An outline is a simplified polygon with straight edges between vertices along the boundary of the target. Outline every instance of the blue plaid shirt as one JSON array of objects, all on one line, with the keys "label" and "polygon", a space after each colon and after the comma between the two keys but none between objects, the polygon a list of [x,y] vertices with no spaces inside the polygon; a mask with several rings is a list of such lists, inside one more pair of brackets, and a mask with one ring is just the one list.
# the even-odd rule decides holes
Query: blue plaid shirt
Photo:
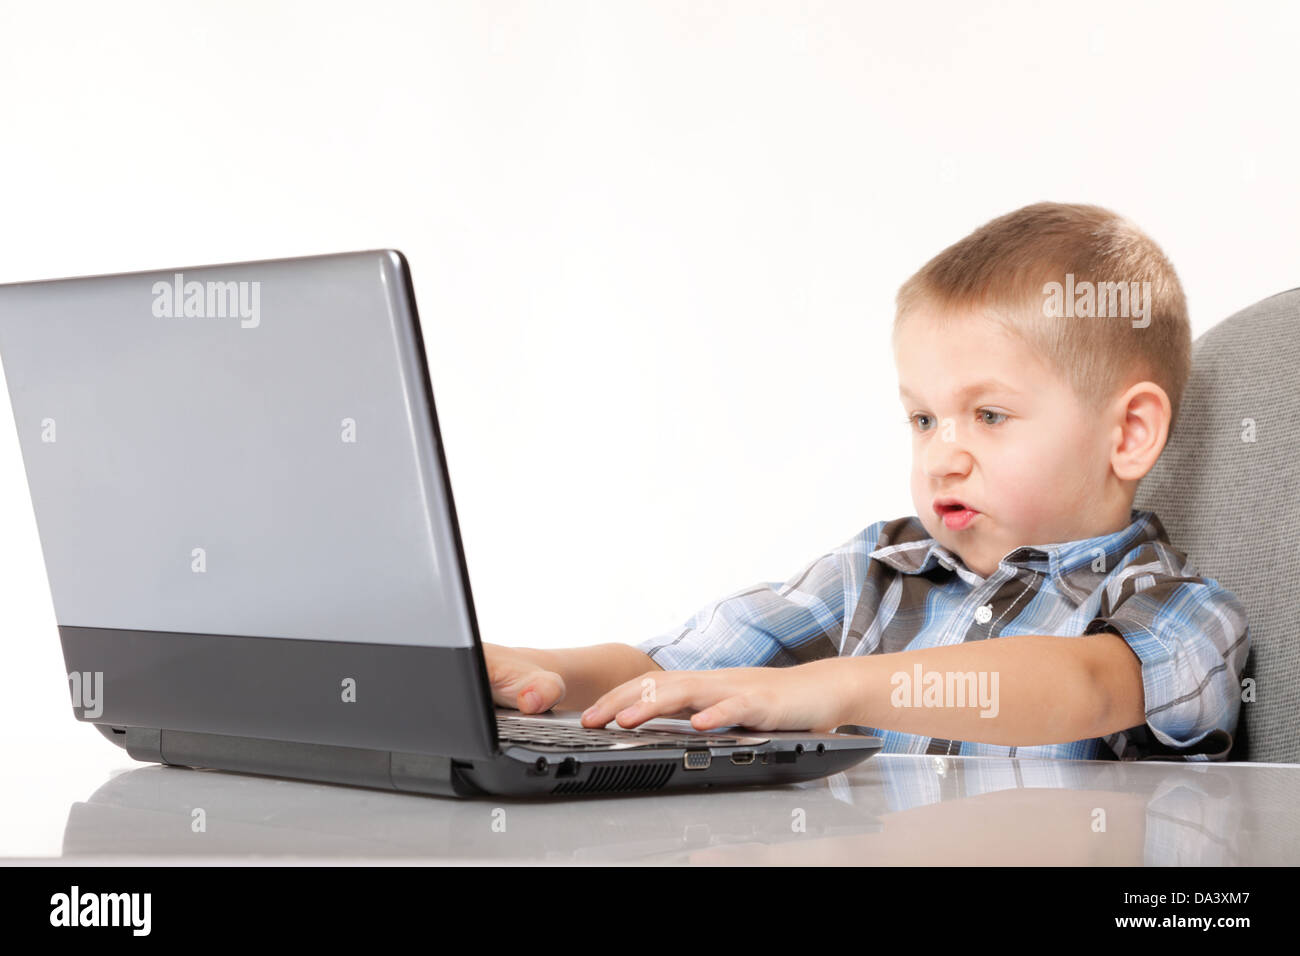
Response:
[{"label": "blue plaid shirt", "polygon": [[793,665],[827,657],[897,652],[1014,635],[1080,636],[1110,630],[1124,638],[1141,662],[1146,723],[1105,737],[1022,747],[945,740],[885,729],[868,728],[884,740],[884,752],[1091,759],[1226,759],[1239,714],[1241,676],[1250,645],[1245,612],[1237,598],[1213,579],[1196,576],[1187,556],[1173,547],[1154,513],[1133,509],[1129,526],[1122,531],[1070,543],[1016,548],[987,579],[970,570],[959,557],[932,538],[916,516],[876,522],[783,582],[762,583],[726,596],[699,610],[685,625],[636,645],[666,670]]}]

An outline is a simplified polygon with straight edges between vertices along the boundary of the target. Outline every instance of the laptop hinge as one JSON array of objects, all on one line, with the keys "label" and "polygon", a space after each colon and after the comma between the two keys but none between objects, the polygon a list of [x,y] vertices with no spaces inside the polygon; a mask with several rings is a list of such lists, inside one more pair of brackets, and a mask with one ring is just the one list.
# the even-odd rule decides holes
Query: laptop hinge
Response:
[{"label": "laptop hinge", "polygon": [[484,793],[481,789],[468,781],[457,770],[457,761],[444,756],[392,752],[390,770],[392,785],[397,790],[447,796],[469,796]]},{"label": "laptop hinge", "polygon": [[205,768],[446,796],[469,796],[482,792],[458,773],[456,761],[449,757],[180,731],[158,730],[128,727],[124,745],[129,755],[138,760],[195,768]]},{"label": "laptop hinge", "polygon": [[[163,762],[161,751],[161,736],[160,731],[153,729],[127,727],[124,739],[124,745],[127,752],[131,757],[137,760],[155,762]],[[118,740],[123,740],[119,735]]]}]

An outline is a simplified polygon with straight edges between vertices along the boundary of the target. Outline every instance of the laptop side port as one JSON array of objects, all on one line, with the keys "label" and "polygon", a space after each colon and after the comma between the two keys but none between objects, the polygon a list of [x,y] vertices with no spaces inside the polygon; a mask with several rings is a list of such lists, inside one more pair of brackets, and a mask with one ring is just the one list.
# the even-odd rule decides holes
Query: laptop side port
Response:
[{"label": "laptop side port", "polygon": [[755,754],[753,751],[733,752],[730,757],[732,764],[740,766],[748,765],[753,763],[755,759]]},{"label": "laptop side port", "polygon": [[712,755],[709,750],[687,750],[683,757],[683,766],[685,770],[703,770],[708,768],[711,763]]}]

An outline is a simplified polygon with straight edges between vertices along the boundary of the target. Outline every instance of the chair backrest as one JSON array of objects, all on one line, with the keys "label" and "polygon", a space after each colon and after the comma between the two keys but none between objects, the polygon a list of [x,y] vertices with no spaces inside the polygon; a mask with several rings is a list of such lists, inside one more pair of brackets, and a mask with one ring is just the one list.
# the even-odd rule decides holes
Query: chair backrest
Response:
[{"label": "chair backrest", "polygon": [[1200,574],[1217,580],[1240,598],[1247,612],[1252,647],[1245,674],[1254,680],[1254,702],[1244,702],[1230,759],[1300,763],[1300,288],[1270,297],[1231,316],[1201,335],[1193,345],[1193,369],[1170,443],[1151,472],[1142,480],[1133,506],[1157,513],[1175,547],[1189,555]]}]

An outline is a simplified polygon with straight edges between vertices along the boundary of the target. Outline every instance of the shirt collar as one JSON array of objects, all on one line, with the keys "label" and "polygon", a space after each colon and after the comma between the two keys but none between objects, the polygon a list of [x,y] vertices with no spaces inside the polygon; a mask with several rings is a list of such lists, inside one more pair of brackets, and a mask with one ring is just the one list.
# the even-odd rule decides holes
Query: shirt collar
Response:
[{"label": "shirt collar", "polygon": [[[1000,564],[1035,570],[1052,578],[1062,592],[1078,602],[1094,591],[1130,551],[1149,541],[1169,542],[1159,518],[1151,511],[1131,509],[1129,525],[1123,530],[1078,541],[1019,547],[1007,553]],[[959,575],[972,584],[984,580],[968,568],[958,555],[945,547],[929,535],[918,517],[910,516],[889,543],[872,551],[869,556],[905,574],[920,575],[938,566]]]}]

